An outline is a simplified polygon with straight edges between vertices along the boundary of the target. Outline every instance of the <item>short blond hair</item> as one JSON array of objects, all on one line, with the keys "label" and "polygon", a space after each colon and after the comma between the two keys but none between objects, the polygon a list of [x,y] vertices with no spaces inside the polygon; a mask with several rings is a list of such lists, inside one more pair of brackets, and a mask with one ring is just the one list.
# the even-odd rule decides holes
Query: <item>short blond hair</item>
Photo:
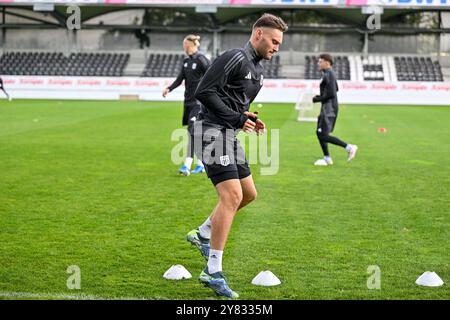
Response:
[{"label": "short blond hair", "polygon": [[189,41],[193,43],[195,46],[199,47],[200,45],[200,36],[198,35],[191,34],[187,36],[183,39],[186,41]]}]

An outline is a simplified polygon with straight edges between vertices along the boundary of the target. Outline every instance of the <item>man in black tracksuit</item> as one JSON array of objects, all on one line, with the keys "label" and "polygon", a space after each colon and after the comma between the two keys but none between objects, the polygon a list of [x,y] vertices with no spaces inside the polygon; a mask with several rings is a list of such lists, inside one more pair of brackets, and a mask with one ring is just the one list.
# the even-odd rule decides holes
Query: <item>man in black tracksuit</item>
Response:
[{"label": "man in black tracksuit", "polygon": [[[244,179],[250,175],[250,170],[238,141],[233,131],[241,129],[249,118],[249,107],[262,87],[263,81],[263,68],[260,62],[261,58],[249,42],[241,49],[233,49],[226,52],[216,60],[211,67],[211,71],[207,73],[200,83],[195,97],[202,103],[202,120],[201,124],[203,136],[203,150],[213,143],[217,145],[219,140],[223,142],[224,149],[220,156],[213,154],[203,152],[202,157],[205,163],[207,175],[214,185],[229,179]],[[206,139],[207,131],[211,132],[214,140],[211,142],[210,135]],[[223,162],[231,162],[224,166]],[[230,129],[227,136],[226,129]],[[212,146],[208,150],[213,150]]]},{"label": "man in black tracksuit", "polygon": [[[185,89],[184,108],[182,122],[183,126],[188,125],[189,141],[187,150],[187,154],[184,165],[179,169],[179,173],[187,176],[191,173],[190,169],[193,159],[194,152],[193,129],[194,122],[199,119],[201,108],[200,103],[194,98],[195,91],[202,77],[210,65],[210,62],[208,58],[198,50],[200,45],[200,37],[196,35],[188,35],[183,42],[184,49],[188,56],[184,59],[182,69],[174,82],[163,91],[163,96],[166,97],[168,93],[172,91],[182,84],[184,79],[185,85]],[[204,172],[204,168],[202,163],[199,159],[196,168],[192,171],[195,174]]]},{"label": "man in black tracksuit", "polygon": [[338,86],[335,75],[331,67],[333,64],[333,59],[331,55],[327,54],[322,54],[319,58],[318,65],[323,74],[322,80],[320,84],[320,95],[313,97],[313,103],[319,102],[322,104],[320,114],[318,118],[317,129],[317,135],[325,158],[316,161],[314,165],[332,165],[333,163],[328,147],[328,142],[342,147],[346,149],[348,153],[348,161],[351,161],[355,156],[358,147],[355,145],[348,144],[335,137],[330,135],[334,128],[338,114],[338,102],[337,98]]},{"label": "man in black tracksuit", "polygon": [[[244,48],[230,50],[224,53],[215,60],[202,79],[197,89],[195,96],[202,104],[202,120],[194,125],[195,147],[197,156],[202,158],[206,168],[206,172],[215,187],[219,197],[219,201],[209,217],[202,226],[188,233],[187,240],[196,246],[208,261],[207,266],[200,275],[200,282],[214,290],[218,295],[235,298],[239,295],[230,289],[222,273],[222,258],[223,252],[235,213],[256,198],[256,190],[245,155],[236,137],[237,131],[243,129],[247,134],[255,130],[258,135],[264,131],[265,125],[255,114],[248,111],[250,104],[255,98],[263,84],[263,68],[260,62],[263,59],[270,60],[273,54],[277,52],[282,41],[283,32],[287,30],[287,26],[281,18],[269,14],[265,14],[257,20],[253,27],[251,38]],[[209,229],[210,239],[204,236]]]},{"label": "man in black tracksuit", "polygon": [[11,101],[11,99],[9,95],[6,91],[4,87],[3,79],[0,77],[0,90],[2,90],[10,101]]}]

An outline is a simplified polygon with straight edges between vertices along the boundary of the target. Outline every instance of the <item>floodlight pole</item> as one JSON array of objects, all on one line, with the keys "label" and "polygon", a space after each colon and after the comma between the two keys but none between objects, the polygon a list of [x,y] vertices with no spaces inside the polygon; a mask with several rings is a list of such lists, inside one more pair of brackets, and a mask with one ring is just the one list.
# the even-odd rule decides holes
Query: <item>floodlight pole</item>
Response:
[{"label": "floodlight pole", "polygon": [[213,45],[212,54],[212,58],[216,58],[217,54],[218,56],[219,46],[219,32],[216,30],[214,30],[213,33]]},{"label": "floodlight pole", "polygon": [[212,25],[214,29],[213,30],[213,39],[212,58],[216,57],[218,53],[219,34],[218,33],[220,24],[215,15],[216,14],[218,9],[217,6],[213,5],[197,5],[195,8],[195,12],[201,14],[206,14]]},{"label": "floodlight pole", "polygon": [[[442,32],[439,32],[438,50],[438,56],[439,62],[441,59],[441,52]],[[442,11],[439,11],[438,14],[438,28],[441,29],[443,27],[442,22]]]},{"label": "floodlight pole", "polygon": [[364,37],[363,54],[364,58],[367,58],[369,53],[369,44],[368,46],[369,40],[369,34],[366,30],[364,33]]},{"label": "floodlight pole", "polygon": [[[1,46],[3,49],[5,42],[6,32],[6,28],[3,27],[2,29],[2,33]],[[5,25],[6,23],[6,11],[5,7],[2,7],[2,25]]]},{"label": "floodlight pole", "polygon": [[362,53],[365,59],[369,54],[369,33],[366,31],[364,31],[364,43]]},{"label": "floodlight pole", "polygon": [[67,30],[67,31],[69,34],[70,41],[69,42],[70,47],[69,49],[70,53],[79,51],[78,50],[78,43],[77,30],[75,29],[73,30]]},{"label": "floodlight pole", "polygon": [[381,16],[384,12],[384,8],[377,6],[365,6],[361,8],[361,13],[368,16],[366,23],[366,27],[364,30],[364,37],[363,54],[367,59],[369,52],[369,31],[374,32],[377,30],[381,29]]}]

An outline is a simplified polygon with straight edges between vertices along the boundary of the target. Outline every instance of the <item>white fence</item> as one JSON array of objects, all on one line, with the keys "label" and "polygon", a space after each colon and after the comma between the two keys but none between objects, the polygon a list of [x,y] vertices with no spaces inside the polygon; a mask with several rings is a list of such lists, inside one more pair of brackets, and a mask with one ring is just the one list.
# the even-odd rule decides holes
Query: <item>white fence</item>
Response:
[{"label": "white fence", "polygon": [[[73,99],[96,100],[117,100],[125,98],[144,100],[162,101],[164,100],[179,101],[183,100],[184,87],[181,86],[169,94],[167,100],[162,97],[163,88],[173,82],[174,78],[150,78],[128,77],[115,78],[95,77],[63,77],[41,76],[3,76],[4,85],[9,94],[14,98],[35,99]],[[397,104],[420,105],[450,105],[450,82],[364,82],[338,81],[339,87],[338,98],[340,103],[351,104]],[[296,103],[301,93],[319,93],[319,80],[265,79],[264,85],[255,102],[263,102]]]}]

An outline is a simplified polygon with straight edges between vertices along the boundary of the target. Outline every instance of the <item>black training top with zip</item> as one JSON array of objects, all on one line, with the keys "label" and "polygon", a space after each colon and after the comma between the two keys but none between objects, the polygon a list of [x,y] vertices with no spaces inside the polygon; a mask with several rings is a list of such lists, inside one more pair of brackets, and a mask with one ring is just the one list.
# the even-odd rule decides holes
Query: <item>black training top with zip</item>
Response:
[{"label": "black training top with zip", "polygon": [[338,111],[338,106],[337,93],[339,89],[338,86],[335,74],[331,68],[323,70],[322,80],[320,84],[320,96],[314,97],[313,102],[321,102],[322,105],[321,110],[321,115],[327,117],[337,117]]},{"label": "black training top with zip", "polygon": [[168,87],[171,92],[176,88],[182,84],[183,80],[185,80],[185,103],[195,103],[196,101],[195,96],[194,98],[195,91],[202,77],[205,73],[210,65],[211,64],[208,58],[202,53],[197,51],[196,53],[185,58],[183,62],[183,66],[179,74],[174,82]]},{"label": "black training top with zip", "polygon": [[241,129],[248,118],[244,112],[249,110],[249,107],[259,92],[263,85],[263,68],[260,62],[262,58],[258,55],[252,46],[249,41],[243,48],[233,49],[227,51],[215,59],[198,85],[195,97],[202,105],[202,115],[204,123],[219,129]]}]

